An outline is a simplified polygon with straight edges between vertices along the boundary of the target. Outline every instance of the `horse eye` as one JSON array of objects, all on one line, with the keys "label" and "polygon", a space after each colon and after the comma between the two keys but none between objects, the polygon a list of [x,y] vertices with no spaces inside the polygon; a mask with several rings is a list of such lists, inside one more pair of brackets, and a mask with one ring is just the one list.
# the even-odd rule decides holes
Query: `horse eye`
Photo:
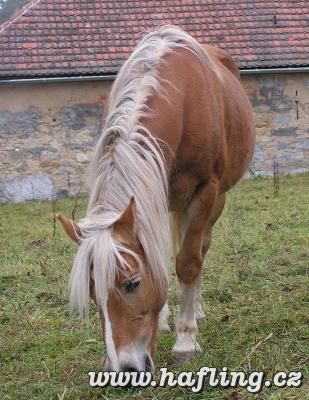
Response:
[{"label": "horse eye", "polygon": [[141,281],[133,281],[131,280],[127,282],[125,286],[125,289],[127,293],[131,293],[139,286],[140,282]]}]

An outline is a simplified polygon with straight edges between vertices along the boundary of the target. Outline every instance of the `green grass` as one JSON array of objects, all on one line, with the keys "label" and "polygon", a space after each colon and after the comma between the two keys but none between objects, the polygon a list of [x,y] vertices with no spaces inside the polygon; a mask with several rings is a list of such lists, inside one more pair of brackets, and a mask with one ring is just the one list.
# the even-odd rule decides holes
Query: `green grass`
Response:
[{"label": "green grass", "polygon": [[[192,363],[185,366],[185,370],[196,370],[203,365],[222,368],[266,371],[269,377],[275,371],[301,370],[306,377],[308,362],[308,247],[309,175],[280,178],[280,196],[274,196],[272,180],[259,178],[242,182],[229,194],[225,210],[215,229],[213,243],[206,260],[202,290],[208,319],[199,323],[199,340],[204,352]],[[188,390],[179,387],[172,389],[92,389],[87,385],[88,371],[100,369],[105,350],[102,342],[99,320],[93,306],[88,324],[84,327],[78,320],[69,318],[67,295],[67,283],[75,248],[58,225],[54,238],[52,204],[48,202],[30,202],[23,204],[0,206],[0,364],[0,399],[28,400],[121,399],[248,399],[253,398],[279,400],[305,399],[309,384],[305,382],[301,388],[285,389],[269,388],[254,396],[241,389],[206,388],[201,394],[195,395]],[[173,364],[170,352],[174,339],[174,333],[158,337],[157,344],[156,365],[178,370]],[[173,273],[170,295],[172,321],[178,310],[175,277]],[[57,211],[70,215],[75,199],[57,201]],[[87,199],[80,199],[77,218],[83,216]]]}]

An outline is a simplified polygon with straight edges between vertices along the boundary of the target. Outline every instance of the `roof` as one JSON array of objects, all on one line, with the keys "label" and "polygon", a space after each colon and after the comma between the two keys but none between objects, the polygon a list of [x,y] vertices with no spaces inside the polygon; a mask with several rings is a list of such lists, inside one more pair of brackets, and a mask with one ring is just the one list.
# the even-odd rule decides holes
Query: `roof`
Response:
[{"label": "roof", "polygon": [[238,0],[165,0],[161,1],[115,0],[111,1],[61,0],[32,0],[13,18],[0,26],[0,78],[68,76],[106,74],[116,74],[120,67],[140,38],[150,29],[162,24],[172,24],[180,26],[202,43],[209,43],[220,47],[230,52],[236,59],[241,69],[309,66],[309,11],[308,0]]}]

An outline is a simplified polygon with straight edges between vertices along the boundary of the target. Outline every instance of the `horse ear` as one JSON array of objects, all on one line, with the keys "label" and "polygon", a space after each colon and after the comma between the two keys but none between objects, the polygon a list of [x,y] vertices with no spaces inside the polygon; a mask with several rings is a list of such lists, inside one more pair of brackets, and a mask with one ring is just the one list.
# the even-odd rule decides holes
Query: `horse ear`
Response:
[{"label": "horse ear", "polygon": [[76,223],[70,219],[63,215],[56,215],[56,217],[62,224],[64,229],[67,234],[72,240],[78,244],[80,244],[81,238],[81,232],[79,227],[77,223]]},{"label": "horse ear", "polygon": [[123,212],[120,217],[114,224],[114,230],[115,230],[120,234],[127,236],[132,239],[136,239],[137,237],[137,229],[138,231],[137,222],[136,205],[134,197],[131,197],[129,204],[125,210]]}]

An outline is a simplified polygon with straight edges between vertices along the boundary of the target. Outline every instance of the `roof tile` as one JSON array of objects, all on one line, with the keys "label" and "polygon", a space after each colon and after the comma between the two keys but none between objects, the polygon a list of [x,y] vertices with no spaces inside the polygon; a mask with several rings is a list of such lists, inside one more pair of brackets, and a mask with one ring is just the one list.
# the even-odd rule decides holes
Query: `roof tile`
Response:
[{"label": "roof tile", "polygon": [[0,77],[4,78],[8,77],[111,74],[117,73],[122,63],[128,56],[139,39],[148,31],[160,25],[171,23],[184,29],[200,42],[213,44],[229,51],[237,61],[241,68],[264,68],[309,65],[309,8],[307,0],[271,0],[172,0],[156,1],[120,0],[116,1],[82,0],[32,0],[13,18],[0,26]]}]

